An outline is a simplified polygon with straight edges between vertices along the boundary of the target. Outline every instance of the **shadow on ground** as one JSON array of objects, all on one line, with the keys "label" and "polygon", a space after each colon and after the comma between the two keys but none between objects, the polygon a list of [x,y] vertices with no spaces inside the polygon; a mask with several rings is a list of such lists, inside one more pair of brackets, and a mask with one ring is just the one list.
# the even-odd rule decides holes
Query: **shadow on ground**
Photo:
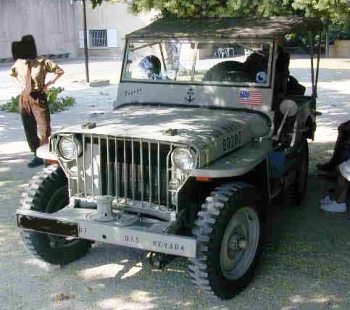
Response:
[{"label": "shadow on ground", "polygon": [[[1,154],[0,202],[2,207],[0,211],[0,302],[7,309],[45,309],[54,307],[54,309],[117,309],[143,309],[314,309],[339,307],[345,309],[350,305],[350,292],[348,288],[348,280],[350,276],[348,251],[350,244],[349,238],[350,222],[345,214],[327,214],[319,210],[318,203],[322,190],[331,185],[331,181],[317,177],[315,173],[310,176],[308,191],[303,204],[299,207],[285,207],[281,204],[272,204],[269,213],[270,222],[269,236],[256,277],[249,287],[231,301],[220,301],[206,296],[193,285],[187,273],[187,261],[183,259],[175,259],[163,270],[159,270],[149,265],[146,253],[136,250],[102,244],[96,244],[87,256],[62,268],[50,267],[36,259],[26,252],[21,242],[14,216],[21,194],[29,179],[38,169],[27,169],[24,164],[29,158],[29,153]],[[317,153],[332,149],[332,143],[322,144],[314,143],[310,146],[312,163],[320,159]]]}]

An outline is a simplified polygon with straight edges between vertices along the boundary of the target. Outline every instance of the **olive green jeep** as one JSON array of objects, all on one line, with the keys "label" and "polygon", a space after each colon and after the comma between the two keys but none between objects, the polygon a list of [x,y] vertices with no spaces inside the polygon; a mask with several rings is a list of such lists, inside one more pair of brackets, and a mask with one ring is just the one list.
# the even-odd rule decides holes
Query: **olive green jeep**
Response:
[{"label": "olive green jeep", "polygon": [[[39,153],[43,158],[58,161],[34,177],[23,196],[20,207],[17,211],[17,221],[26,247],[35,255],[48,263],[64,265],[85,255],[93,242],[102,242],[149,251],[152,262],[162,265],[169,257],[178,256],[188,258],[189,273],[194,283],[204,291],[224,299],[231,298],[250,283],[262,249],[264,229],[270,204],[274,197],[283,196],[289,204],[300,204],[305,194],[308,174],[308,139],[313,139],[316,126],[316,91],[320,53],[313,41],[314,34],[323,30],[319,20],[294,17],[278,17],[262,19],[225,18],[219,19],[161,19],[127,36],[119,89],[113,112],[95,115],[80,125],[70,126],[51,134],[48,153],[42,148]],[[311,92],[305,95],[306,89],[289,72],[289,54],[283,49],[284,35],[296,32],[310,32]]]}]

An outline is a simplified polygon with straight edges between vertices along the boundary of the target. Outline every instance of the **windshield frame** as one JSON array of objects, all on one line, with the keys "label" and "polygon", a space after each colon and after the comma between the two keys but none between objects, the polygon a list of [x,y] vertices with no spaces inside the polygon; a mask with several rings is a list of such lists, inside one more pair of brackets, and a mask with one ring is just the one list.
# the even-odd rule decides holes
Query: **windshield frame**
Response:
[{"label": "windshield frame", "polygon": [[[266,88],[270,88],[272,84],[272,74],[273,68],[272,64],[273,58],[273,40],[256,38],[248,39],[226,39],[210,39],[206,38],[202,39],[176,38],[154,38],[148,37],[146,38],[128,38],[126,42],[120,82],[165,84],[188,85],[211,85],[229,87],[243,87]],[[236,44],[245,49],[250,44],[259,44],[267,46],[268,57],[267,62],[266,83],[260,83],[252,81],[248,82],[217,81],[195,80],[194,78],[198,57],[198,46],[202,44],[213,44],[231,45]],[[127,69],[131,62],[128,60],[131,53],[135,51],[140,50],[145,47],[152,46],[159,44],[161,57],[160,61],[166,72],[167,70],[167,65],[165,61],[164,52],[161,46],[165,43],[180,44],[192,44],[193,46],[193,55],[191,73],[191,79],[187,81],[167,79],[160,79],[132,78],[127,76]],[[231,58],[219,58],[220,62],[233,60]],[[132,47],[132,45],[140,45],[136,47]]]}]

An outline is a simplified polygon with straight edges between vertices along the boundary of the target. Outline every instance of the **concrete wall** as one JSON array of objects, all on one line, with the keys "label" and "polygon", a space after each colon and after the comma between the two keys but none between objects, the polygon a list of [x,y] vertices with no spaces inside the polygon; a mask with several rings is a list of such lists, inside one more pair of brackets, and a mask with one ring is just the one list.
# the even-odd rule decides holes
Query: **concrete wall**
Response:
[{"label": "concrete wall", "polygon": [[350,56],[350,40],[335,40],[334,44],[330,46],[329,55],[330,57],[339,58],[349,58]]},{"label": "concrete wall", "polygon": [[12,57],[11,48],[11,42],[20,40],[23,35],[32,34],[36,40],[37,49],[39,54],[44,54],[66,52],[75,52],[75,32],[74,34],[75,25],[74,10],[69,0],[0,0],[0,58]]}]

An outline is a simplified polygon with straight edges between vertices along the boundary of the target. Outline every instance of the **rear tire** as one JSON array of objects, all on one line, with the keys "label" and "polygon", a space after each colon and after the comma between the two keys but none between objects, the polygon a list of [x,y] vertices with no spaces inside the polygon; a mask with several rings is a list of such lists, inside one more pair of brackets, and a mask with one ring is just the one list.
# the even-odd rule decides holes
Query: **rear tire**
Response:
[{"label": "rear tire", "polygon": [[261,247],[262,239],[260,218],[257,207],[254,200],[255,195],[253,186],[243,183],[232,183],[222,185],[215,190],[202,206],[193,229],[193,234],[197,240],[197,254],[195,259],[190,259],[190,275],[194,283],[206,293],[213,294],[222,299],[229,299],[233,297],[245,288],[252,280],[257,263],[261,253]]},{"label": "rear tire", "polygon": [[[68,205],[69,201],[67,179],[62,169],[58,165],[53,165],[48,167],[33,177],[28,188],[23,194],[20,204],[22,208],[47,213],[51,213],[56,212]],[[36,257],[48,263],[56,265],[64,265],[78,259],[86,254],[89,250],[91,246],[91,242],[86,240],[78,239],[69,239],[62,237],[49,234],[22,230],[21,235],[23,242],[28,250]]]}]

